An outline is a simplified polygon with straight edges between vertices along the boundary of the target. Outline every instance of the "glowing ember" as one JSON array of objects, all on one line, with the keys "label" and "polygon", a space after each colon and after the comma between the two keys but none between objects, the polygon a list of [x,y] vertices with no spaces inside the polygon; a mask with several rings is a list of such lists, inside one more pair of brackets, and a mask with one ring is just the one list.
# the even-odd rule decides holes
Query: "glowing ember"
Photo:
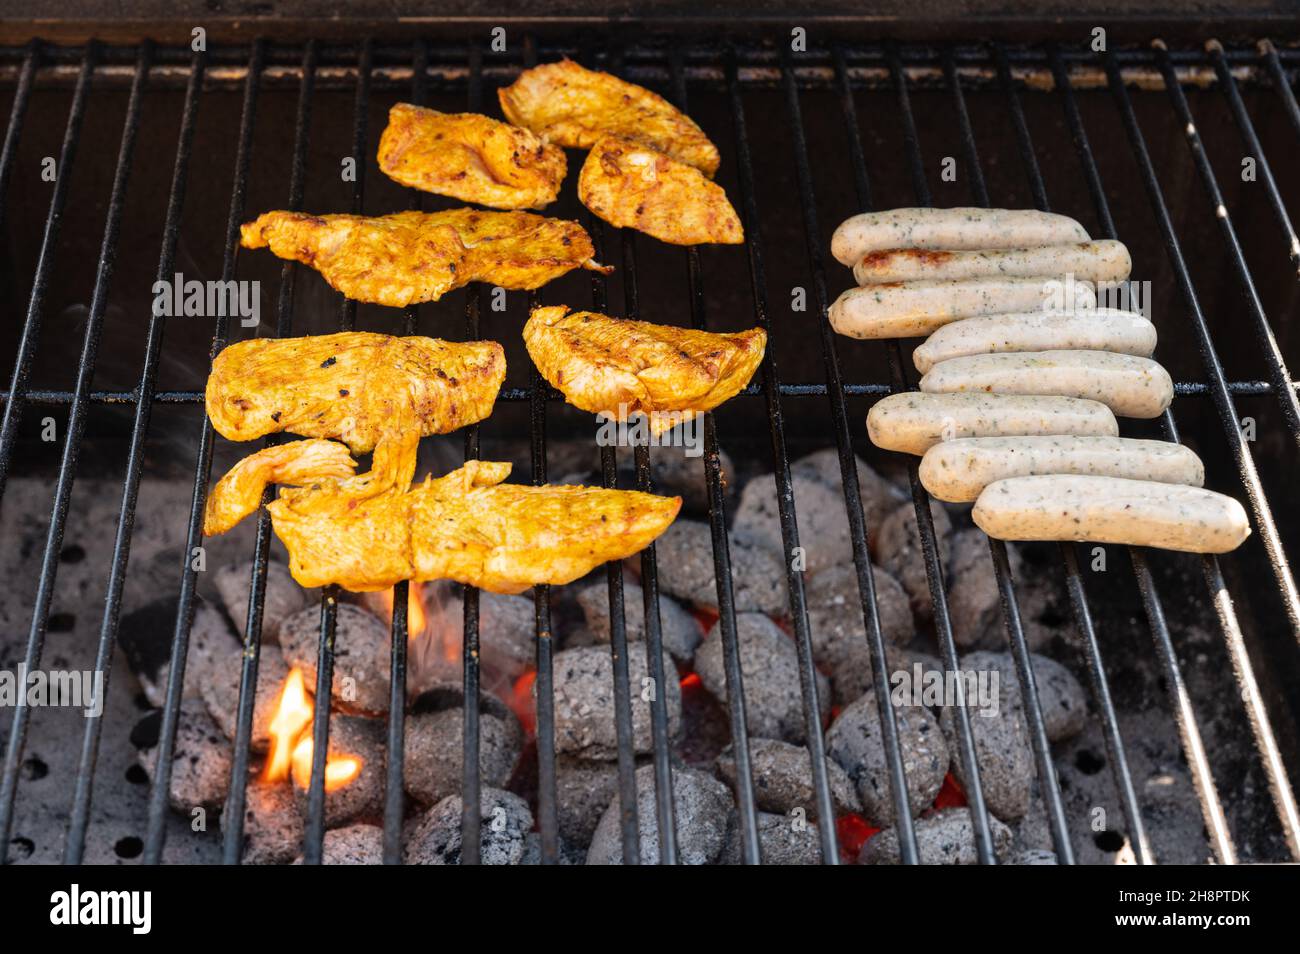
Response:
[{"label": "glowing ember", "polygon": [[270,724],[271,746],[265,769],[265,780],[271,782],[288,780],[289,776],[294,742],[311,721],[313,710],[312,704],[307,695],[302,669],[295,667],[290,672],[285,682],[274,717]]},{"label": "glowing ember", "polygon": [[[325,770],[325,791],[331,792],[347,784],[357,777],[361,769],[361,761],[353,756],[327,758]],[[304,736],[293,749],[292,758],[294,776],[300,779],[310,779],[313,755],[313,741]]]},{"label": "glowing ember", "polygon": [[525,673],[518,678],[513,685],[508,704],[518,718],[526,733],[531,736],[535,730],[535,713],[532,692],[536,677],[536,670]]},{"label": "glowing ember", "polygon": [[[305,687],[305,680],[301,669],[294,667],[286,678],[274,716],[269,727],[272,740],[263,778],[269,782],[288,781],[291,771],[305,778],[310,776],[312,756],[312,739],[305,733],[312,720],[314,707]],[[360,773],[361,761],[353,757],[328,758],[325,773],[325,786],[327,791],[332,791],[352,781]]]},{"label": "glowing ember", "polygon": [[691,672],[680,680],[680,686],[684,691],[688,691],[696,689],[702,686],[702,681],[698,673]]},{"label": "glowing ember", "polygon": [[842,860],[848,863],[855,863],[863,845],[873,836],[882,830],[874,826],[859,814],[851,813],[840,816],[836,820],[837,834]]},{"label": "glowing ember", "polygon": [[932,808],[936,810],[953,807],[964,807],[968,804],[963,790],[950,771],[945,777],[940,790],[936,796]]}]

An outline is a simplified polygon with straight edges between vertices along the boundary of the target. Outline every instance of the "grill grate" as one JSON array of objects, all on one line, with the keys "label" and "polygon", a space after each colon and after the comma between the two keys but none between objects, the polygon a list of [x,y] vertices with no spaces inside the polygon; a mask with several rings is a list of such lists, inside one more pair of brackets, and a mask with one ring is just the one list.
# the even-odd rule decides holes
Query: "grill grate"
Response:
[{"label": "grill grate", "polygon": [[[973,74],[1002,92],[1034,205],[1051,208],[1017,74],[1034,70],[1052,80],[1104,237],[1117,237],[1109,201],[1075,95],[1075,84],[1101,76],[1122,122],[1197,342],[1207,381],[1179,381],[1176,393],[1212,399],[1292,634],[1300,634],[1300,595],[1251,451],[1240,431],[1234,397],[1273,395],[1294,444],[1300,444],[1300,403],[1181,85],[1205,73],[1222,94],[1250,154],[1257,157],[1270,208],[1292,261],[1300,261],[1300,245],[1238,87],[1240,76],[1267,78],[1298,135],[1300,109],[1287,82],[1298,56],[1264,41],[1257,50],[1209,44],[1208,51],[1126,50],[1100,56],[1053,47],[899,48],[891,45],[836,47],[798,56],[761,47],[546,48],[658,86],[686,109],[691,82],[724,90],[733,119],[732,140],[722,148],[736,157],[754,321],[770,331],[768,275],[745,99],[746,90],[775,87],[782,94],[798,193],[825,381],[783,383],[770,348],[759,379],[741,393],[764,399],[785,551],[800,546],[782,399],[828,398],[904,862],[917,862],[918,852],[890,689],[852,443],[862,426],[849,415],[848,398],[909,388],[899,343],[887,342],[888,382],[847,382],[825,314],[829,301],[814,176],[805,129],[804,91],[830,88],[838,101],[858,205],[874,206],[854,92],[864,88],[892,88],[903,133],[903,157],[917,205],[932,202],[910,91],[920,82],[942,85],[951,96],[973,204],[991,203],[963,88],[963,75]],[[39,668],[86,415],[93,404],[130,405],[135,414],[95,664],[107,677],[115,647],[152,408],[157,404],[201,405],[203,391],[157,389],[165,319],[150,317],[140,383],[131,391],[91,389],[143,99],[152,81],[184,79],[185,91],[157,276],[173,273],[198,109],[210,84],[242,82],[243,94],[221,280],[235,278],[238,225],[244,218],[259,94],[268,83],[298,82],[298,101],[287,209],[302,208],[314,93],[325,84],[354,83],[352,211],[363,212],[370,100],[375,88],[397,85],[420,104],[433,83],[464,93],[469,110],[483,109],[485,86],[538,61],[542,51],[529,39],[520,64],[482,51],[421,41],[403,49],[365,40],[353,47],[258,42],[201,53],[143,43],[137,50],[101,46],[0,49],[0,65],[15,77],[14,101],[0,156],[0,196],[5,195],[36,78],[76,77],[58,168],[72,168],[83,118],[99,76],[130,76],[130,92],[86,333],[73,391],[30,388],[70,175],[55,185],[0,429],[0,495],[5,488],[22,414],[28,406],[68,406],[69,417],[25,656],[29,671]],[[1180,124],[1248,306],[1251,333],[1264,361],[1264,380],[1230,380],[1221,362],[1125,80],[1138,75],[1160,79]],[[710,414],[705,419],[705,468],[743,859],[761,861],[717,430]],[[156,864],[162,857],[169,780],[198,575],[187,555],[199,546],[215,436],[205,417],[199,442],[156,774],[150,794],[144,861]],[[1147,554],[1133,549],[1131,563],[1214,855],[1229,864],[1237,856]],[[1300,816],[1219,561],[1209,555],[1199,560],[1290,856],[1300,860]],[[1060,560],[1103,735],[1136,861],[1154,861],[1075,547],[1061,545]],[[989,542],[1055,852],[1067,864],[1074,856],[1005,545]],[[239,862],[271,527],[264,509],[257,523],[224,854],[226,863]],[[550,592],[535,589],[539,828],[543,863],[559,860]],[[622,568],[610,564],[607,574],[611,614],[621,840],[626,860],[640,856]],[[408,584],[394,593],[383,859],[400,863]],[[464,598],[464,794],[462,862],[479,862],[479,645],[477,592],[469,588]],[[803,577],[786,565],[818,818],[833,818]],[[944,667],[953,671],[958,661],[930,504],[911,459],[908,471]],[[651,707],[658,849],[662,863],[677,862],[667,711],[660,692]],[[103,720],[86,719],[64,858],[76,864],[84,855]],[[316,706],[304,856],[307,863],[321,862],[329,706]],[[958,747],[980,861],[995,861],[970,720],[963,703],[956,712]],[[527,388],[502,388],[501,401],[528,404],[532,482],[547,479],[547,410],[558,399],[533,367]],[[0,779],[0,854],[9,847],[29,718],[22,706],[14,711]],[[641,555],[649,673],[664,684],[655,547]],[[330,587],[322,596],[315,698],[330,699],[337,593]],[[706,328],[708,299],[698,249],[684,252],[691,327]],[[620,233],[625,316],[638,318],[637,237]],[[275,334],[291,334],[297,264],[281,266]],[[463,315],[468,340],[479,337],[481,293],[470,288]],[[635,448],[636,488],[651,491],[650,450]],[[839,861],[833,825],[818,825],[825,862]],[[609,306],[608,279],[593,274],[590,295],[597,311]],[[613,245],[604,225],[587,216],[598,258]],[[616,450],[601,447],[602,482],[617,483]],[[480,456],[479,427],[464,433],[465,459]],[[216,320],[211,355],[227,344],[228,318]],[[1167,411],[1160,422],[1166,439],[1179,440],[1175,418]],[[357,305],[343,301],[339,324],[354,327]],[[417,331],[420,308],[404,312],[405,334]]]}]

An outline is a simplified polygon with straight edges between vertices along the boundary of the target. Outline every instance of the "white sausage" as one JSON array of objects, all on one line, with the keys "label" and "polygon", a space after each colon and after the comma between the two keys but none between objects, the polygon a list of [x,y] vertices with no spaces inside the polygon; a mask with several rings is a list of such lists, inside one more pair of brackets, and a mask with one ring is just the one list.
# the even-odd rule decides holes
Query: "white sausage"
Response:
[{"label": "white sausage", "polygon": [[1138,313],[1106,308],[1071,312],[1045,311],[973,317],[950,323],[938,329],[913,352],[914,365],[923,374],[940,361],[976,354],[1043,351],[1050,350],[1098,350],[1150,357],[1156,347],[1157,336],[1154,325]]},{"label": "white sausage", "polygon": [[861,339],[899,338],[924,336],[953,321],[973,316],[1028,311],[1052,306],[1057,310],[1085,310],[1095,308],[1096,300],[1092,287],[1087,283],[1040,277],[903,282],[851,288],[840,295],[829,310],[829,319],[835,331],[846,336]]},{"label": "white sausage", "polygon": [[979,495],[972,512],[974,522],[989,536],[1004,540],[1076,541],[1145,546],[1196,553],[1223,553],[1237,548],[1251,532],[1243,506],[1232,498],[1201,488],[1111,477],[1058,475],[1016,477],[993,482]]},{"label": "white sausage", "polygon": [[985,354],[956,358],[936,364],[918,383],[922,391],[933,393],[978,392],[1029,395],[1069,396],[1099,401],[1107,405],[1118,417],[1153,418],[1160,415],[1173,400],[1173,382],[1163,367],[1147,358],[1096,351],[1045,351],[1025,353]]},{"label": "white sausage", "polygon": [[1090,239],[1086,231],[1077,221],[1065,216],[1037,211],[972,208],[903,208],[856,215],[846,220],[834,232],[831,243],[832,254],[842,265],[851,266],[870,251],[911,247],[948,250],[1015,248],[1085,242]]},{"label": "white sausage", "polygon": [[1066,434],[1116,436],[1119,429],[1114,414],[1103,403],[1066,397],[1030,397],[981,393],[939,394],[905,392],[887,396],[875,404],[868,413],[867,428],[871,441],[880,448],[919,455],[941,441],[971,437]]},{"label": "white sausage", "polygon": [[940,500],[957,503],[974,501],[987,484],[1010,477],[1051,474],[1104,476],[1146,480],[1163,483],[1202,486],[1205,468],[1197,455],[1187,447],[1172,442],[1101,436],[1044,436],[994,437],[960,439],[937,444],[926,452],[919,466],[919,476],[926,489]]},{"label": "white sausage", "polygon": [[854,265],[854,276],[859,285],[927,279],[936,280],[954,280],[995,277],[1027,277],[1074,274],[1075,280],[1106,283],[1123,282],[1131,273],[1131,258],[1124,244],[1115,240],[1100,240],[1091,242],[1006,249],[998,248],[963,250],[912,248],[886,249],[868,252]]}]

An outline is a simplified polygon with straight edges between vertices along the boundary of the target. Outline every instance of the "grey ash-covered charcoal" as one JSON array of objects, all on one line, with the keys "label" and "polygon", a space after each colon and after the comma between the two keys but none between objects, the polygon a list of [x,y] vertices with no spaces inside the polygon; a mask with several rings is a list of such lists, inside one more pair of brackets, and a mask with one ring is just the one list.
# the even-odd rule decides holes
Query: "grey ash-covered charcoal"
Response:
[{"label": "grey ash-covered charcoal", "polygon": [[[562,651],[554,656],[554,690],[557,751],[588,759],[615,759],[618,752],[616,731],[613,665],[608,646],[593,646]],[[633,742],[636,753],[652,752],[651,702],[642,698],[644,681],[649,676],[645,643],[629,643],[627,648],[633,729]],[[681,691],[676,669],[666,652],[663,661],[666,686],[656,687],[663,695],[667,711],[670,735],[677,735],[681,720]]]},{"label": "grey ash-covered charcoal", "polygon": [[1006,863],[1010,865],[1055,865],[1059,864],[1054,852],[1044,849],[1023,849],[1012,856]]},{"label": "grey ash-covered charcoal", "polygon": [[[490,667],[507,678],[514,679],[536,664],[536,636],[535,605],[532,598],[520,595],[497,594],[479,591],[479,612],[480,656],[484,665]],[[463,603],[457,600],[456,607],[463,612]],[[463,633],[463,616],[462,625],[457,631]]]},{"label": "grey ash-covered charcoal", "polygon": [[[1035,766],[1023,722],[1017,710],[1004,704],[1007,697],[999,690],[1000,700],[995,709],[986,700],[968,699],[969,714],[982,789],[989,811],[1003,821],[1012,822],[1024,815],[1028,807]],[[951,752],[956,752],[958,736],[954,707],[945,705],[939,709],[940,724]],[[960,758],[954,758],[952,767],[955,777],[964,787],[968,782]],[[964,672],[967,664],[963,659]]]},{"label": "grey ash-covered charcoal", "polygon": [[[382,810],[385,767],[384,755],[385,725],[381,720],[331,713],[329,727],[328,760],[352,758],[360,760],[360,771],[352,780],[331,790],[327,787],[325,799],[325,822],[328,827],[338,827],[360,818],[379,815]],[[311,767],[310,760],[294,760],[292,778],[301,810],[306,814]]]},{"label": "grey ash-covered charcoal", "polygon": [[[817,816],[810,756],[807,748],[772,739],[750,738],[749,748],[756,805],[760,810],[783,816],[798,808],[803,809],[807,818],[811,819]],[[827,757],[826,763],[829,785],[835,812],[862,812],[861,800],[848,776],[839,764]],[[717,759],[718,772],[733,785],[737,779],[734,754],[730,746]]]},{"label": "grey ash-covered charcoal", "polygon": [[[845,770],[857,788],[867,818],[879,825],[890,825],[894,819],[893,796],[875,693],[869,692],[841,712],[826,735],[827,752]],[[914,816],[929,807],[940,788],[949,764],[949,754],[941,731],[933,716],[922,706],[894,705],[894,709],[903,763],[907,778],[910,806]]]},{"label": "grey ash-covered charcoal", "polygon": [[[683,864],[700,865],[714,862],[722,851],[732,819],[733,805],[730,791],[717,779],[701,771],[680,767],[673,767],[673,801],[679,862]],[[656,815],[654,768],[648,764],[636,772],[638,823],[641,865],[657,864],[659,860],[659,836]],[[606,810],[595,831],[587,856],[587,865],[621,864],[623,860],[618,802],[616,798]]]},{"label": "grey ash-covered charcoal", "polygon": [[[199,700],[184,700],[179,711],[173,754],[168,800],[173,809],[187,815],[196,807],[211,808],[221,805],[228,793],[233,754],[231,745]],[[139,763],[152,780],[155,776],[158,760],[157,744],[161,727],[161,711],[144,716],[131,735],[140,746],[137,756]]]},{"label": "grey ash-covered charcoal", "polygon": [[[319,591],[302,589],[293,579],[287,566],[271,559],[267,565],[266,581],[261,630],[263,642],[277,642],[281,622],[316,599]],[[252,561],[242,561],[220,567],[214,575],[214,583],[222,605],[242,638],[245,634],[253,566]]]},{"label": "grey ash-covered charcoal", "polygon": [[[676,659],[682,662],[689,662],[703,635],[699,624],[693,616],[666,594],[659,593],[659,615],[663,647]],[[584,614],[587,624],[597,642],[607,644],[612,640],[608,584],[603,580],[585,587],[577,593],[576,599]],[[628,642],[646,640],[646,634],[643,590],[637,583],[623,581],[625,630]]]},{"label": "grey ash-covered charcoal", "polygon": [[618,797],[618,766],[616,761],[593,761],[562,756],[557,759],[557,814],[560,833],[567,842],[585,847],[590,844],[594,832],[605,811]]},{"label": "grey ash-covered charcoal", "polygon": [[[153,601],[123,617],[119,627],[119,642],[129,665],[150,705],[160,707],[164,706],[177,613],[177,600],[174,596]],[[213,658],[239,648],[240,643],[219,609],[197,599],[187,650],[183,698],[200,699],[202,685],[210,677],[209,670]]]},{"label": "grey ash-covered charcoal", "polygon": [[[407,718],[405,729],[405,791],[424,804],[433,804],[461,791],[463,776],[463,735],[464,717],[462,709],[448,709],[443,711],[413,714]],[[479,750],[480,777],[484,785],[503,787],[510,777],[518,758],[522,741],[520,728],[511,714],[510,721],[482,711],[479,718],[480,737]]]},{"label": "grey ash-covered charcoal", "polygon": [[[872,541],[876,562],[896,578],[908,594],[915,617],[928,621],[934,615],[921,541],[916,521],[916,511],[911,502],[898,507],[886,517]],[[931,510],[941,566],[948,567],[950,556],[948,537],[951,527],[951,521],[941,503],[931,501]]]},{"label": "grey ash-covered charcoal", "polygon": [[[718,603],[711,532],[708,523],[678,518],[656,542],[658,578],[661,590],[690,604],[716,611]],[[789,613],[788,592],[785,568],[778,554],[732,535],[729,546],[733,579],[733,596],[737,612],[756,611],[778,616]],[[639,570],[640,557],[632,557],[628,562]]]},{"label": "grey ash-covered charcoal", "polygon": [[[791,476],[799,533],[800,545],[804,551],[806,572],[815,576],[820,571],[852,561],[852,550],[843,492],[815,476],[801,472]],[[754,477],[745,485],[733,522],[733,533],[736,538],[770,550],[783,562],[793,558],[786,554],[780,525],[777,488],[774,475],[769,473]]]},{"label": "grey ash-covered charcoal", "polygon": [[[755,613],[738,613],[736,621],[748,729],[754,736],[801,743],[806,739],[806,725],[796,648],[793,640],[764,615]],[[716,698],[725,704],[727,697],[721,626],[721,620],[713,627],[696,653],[694,667],[706,689]],[[828,680],[819,671],[816,675],[821,719],[829,712],[830,692]]]},{"label": "grey ash-covered charcoal", "polygon": [[[950,539],[950,561],[945,567],[945,576],[948,582],[947,598],[954,639],[959,648],[1005,645],[1006,639],[994,567],[987,536],[977,528],[955,532]],[[1021,563],[1018,550],[1012,546],[1007,547],[1013,579],[1019,575]]]},{"label": "grey ash-covered charcoal", "polygon": [[[292,787],[286,782],[267,783],[259,778],[250,778],[247,785],[244,818],[242,860],[244,864],[287,864],[301,853],[304,834],[304,823]],[[227,829],[227,820],[223,809],[221,821],[222,832]]]},{"label": "grey ash-covered charcoal", "polygon": [[[244,656],[242,648],[232,648],[219,657],[214,657],[209,665],[208,674],[201,687],[201,695],[209,713],[229,739],[234,740],[237,728],[239,695]],[[258,752],[266,751],[270,742],[270,728],[289,670],[278,647],[274,645],[263,645],[259,651],[257,682],[251,738],[251,749]]]},{"label": "grey ash-covered charcoal", "polygon": [[[908,498],[902,489],[878,473],[867,463],[855,455],[854,459],[856,466],[860,495],[867,529],[869,534],[879,527],[887,514]],[[834,489],[837,494],[843,495],[842,473],[837,448],[828,447],[794,461],[791,465],[792,476],[804,475],[816,478]]]},{"label": "grey ash-covered charcoal", "polygon": [[[704,458],[702,454],[694,457],[688,456],[685,448],[674,446],[654,447],[650,453],[651,465],[651,481],[654,492],[666,495],[680,495],[683,499],[683,507],[690,512],[705,512],[708,506],[708,494]],[[719,447],[720,477],[725,494],[734,480],[734,468],[728,454]]]},{"label": "grey ash-covered charcoal", "polygon": [[[762,863],[769,865],[817,865],[823,863],[816,824],[781,815],[759,812],[757,819],[758,836]],[[744,862],[740,828],[738,824],[733,827],[717,864],[739,865]]]},{"label": "grey ash-covered charcoal", "polygon": [[[825,570],[807,581],[806,590],[810,630],[815,661],[831,675],[836,703],[843,705],[853,701],[869,688],[872,669],[856,569],[850,564]],[[915,633],[910,601],[902,586],[885,570],[875,567],[873,574],[877,608],[883,637],[888,649],[910,642]]]},{"label": "grey ash-covered charcoal", "polygon": [[[1087,721],[1087,703],[1084,691],[1078,681],[1068,669],[1053,659],[1036,653],[1030,655],[1047,737],[1051,742],[1060,742],[1072,738],[1085,728]],[[1023,720],[1021,692],[1014,661],[1009,652],[975,652],[962,657],[961,664],[964,670],[999,670],[1000,704],[1003,708],[1016,711]]]},{"label": "grey ash-covered charcoal", "polygon": [[[391,626],[359,606],[339,602],[336,614],[335,655],[331,698],[349,707],[373,713],[386,712],[388,708],[391,658]],[[302,669],[309,690],[315,686],[320,633],[320,610],[313,606],[294,614],[283,621],[280,633],[280,645],[287,665]]]},{"label": "grey ash-covered charcoal", "polygon": [[[920,863],[935,865],[975,865],[978,861],[969,809],[963,807],[944,809],[915,822],[915,831]],[[899,864],[900,860],[898,833],[893,827],[874,835],[862,848],[858,859],[861,864]],[[995,854],[1000,857],[1012,847],[1013,837],[1011,830],[995,818],[991,816],[989,820]]]},{"label": "grey ash-covered charcoal", "polygon": [[[518,865],[524,861],[528,837],[533,825],[533,817],[525,801],[513,793],[486,786],[480,792],[481,827],[480,832],[480,861],[486,865]],[[461,830],[462,800],[460,795],[450,795],[410,823],[405,839],[405,860],[407,864],[446,865],[460,864],[462,849]]]},{"label": "grey ash-covered charcoal", "polygon": [[[358,824],[325,831],[322,846],[322,863],[326,865],[379,865],[383,863],[383,829],[377,825]],[[293,864],[303,864],[303,858],[300,854]]]}]

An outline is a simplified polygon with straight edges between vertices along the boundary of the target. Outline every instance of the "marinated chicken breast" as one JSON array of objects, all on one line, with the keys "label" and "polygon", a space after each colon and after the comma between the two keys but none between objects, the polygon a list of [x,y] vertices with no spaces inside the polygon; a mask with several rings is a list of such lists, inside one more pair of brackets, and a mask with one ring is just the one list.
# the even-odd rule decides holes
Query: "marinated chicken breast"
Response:
[{"label": "marinated chicken breast", "polygon": [[410,431],[417,437],[450,432],[488,417],[506,373],[504,350],[494,341],[456,343],[418,336],[402,338],[368,332],[345,332],[336,334],[284,339],[252,339],[230,345],[215,358],[205,393],[207,412],[217,432],[231,441],[245,441],[282,431],[310,437],[342,439],[355,453],[367,453],[386,437]]},{"label": "marinated chicken breast", "polygon": [[207,537],[222,534],[256,511],[267,485],[278,484],[299,486],[328,478],[343,479],[353,476],[356,464],[345,445],[331,440],[310,439],[271,446],[244,458],[213,486],[206,501],[203,532]]},{"label": "marinated chicken breast", "polygon": [[567,168],[564,150],[546,142],[528,130],[476,114],[449,114],[400,102],[390,109],[388,122],[378,147],[378,165],[390,178],[409,187],[501,209],[541,208],[555,201]]},{"label": "marinated chicken breast", "polygon": [[319,488],[287,489],[269,506],[275,531],[288,549],[291,574],[304,587],[334,583],[356,592],[386,589],[402,579],[429,580],[450,579],[498,593],[517,593],[537,584],[567,584],[605,562],[622,559],[643,549],[673,523],[682,500],[637,492],[574,486],[530,486],[505,483],[511,464],[473,461],[443,478],[430,478],[406,493],[396,489],[360,501],[346,490],[345,482],[323,481]]},{"label": "marinated chicken breast", "polygon": [[466,267],[472,279],[514,290],[529,290],[538,288],[578,267],[609,274],[613,269],[594,262],[594,247],[588,234],[577,222],[521,212],[510,213],[457,209],[436,214],[441,222],[455,227],[467,250]]},{"label": "marinated chicken breast", "polygon": [[589,412],[604,414],[621,420],[638,413],[650,418],[651,431],[656,434],[714,408],[734,396],[749,382],[764,354],[767,334],[760,328],[727,335],[616,318],[593,312],[572,312],[565,306],[535,308],[522,333],[531,358],[548,382],[562,392],[570,403]]},{"label": "marinated chicken breast", "polygon": [[711,178],[719,167],[719,152],[697,124],[666,100],[651,91],[602,72],[589,70],[567,59],[525,70],[513,84],[497,91],[502,110],[511,123],[522,126],[562,147],[589,148],[608,134],[636,140],[683,163],[693,166]]},{"label": "marinated chicken breast", "polygon": [[602,269],[590,259],[594,252],[589,236],[577,223],[521,212],[495,212],[461,209],[432,213],[411,211],[376,217],[343,214],[319,215],[274,210],[241,227],[241,245],[251,249],[268,247],[276,256],[314,266],[331,286],[351,299],[401,308],[416,302],[435,301],[448,292],[471,281],[482,281],[512,289],[533,289],[577,267]]},{"label": "marinated chicken breast", "polygon": [[737,244],[744,242],[743,228],[723,189],[692,167],[629,139],[608,136],[595,144],[582,167],[578,183],[578,198],[597,216],[615,226],[633,228],[670,244],[691,245],[708,243]]}]

